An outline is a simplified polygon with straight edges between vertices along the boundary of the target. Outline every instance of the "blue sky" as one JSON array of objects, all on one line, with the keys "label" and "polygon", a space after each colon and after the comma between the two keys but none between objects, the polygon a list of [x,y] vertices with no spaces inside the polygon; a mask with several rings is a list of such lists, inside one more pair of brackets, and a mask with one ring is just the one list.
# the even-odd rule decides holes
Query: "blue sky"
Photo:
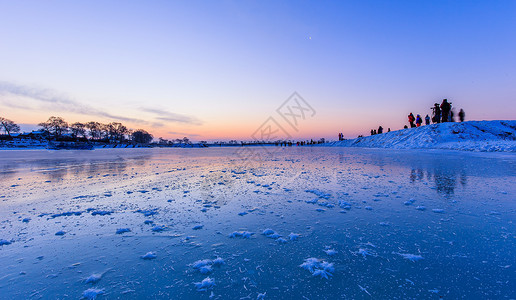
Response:
[{"label": "blue sky", "polygon": [[335,138],[338,131],[348,136],[368,133],[371,128],[383,127],[402,128],[409,112],[428,114],[433,103],[448,97],[457,108],[465,108],[468,119],[514,119],[516,112],[514,102],[516,94],[516,1],[203,1],[0,1],[0,115],[24,124],[34,124],[45,120],[51,115],[59,115],[72,122],[94,120],[108,122],[120,120],[133,128],[145,128],[158,137],[175,138],[187,135],[194,139],[247,139],[270,116],[277,117],[275,110],[296,90],[317,112],[315,116],[300,123],[299,130],[290,132],[295,138],[318,137]]}]

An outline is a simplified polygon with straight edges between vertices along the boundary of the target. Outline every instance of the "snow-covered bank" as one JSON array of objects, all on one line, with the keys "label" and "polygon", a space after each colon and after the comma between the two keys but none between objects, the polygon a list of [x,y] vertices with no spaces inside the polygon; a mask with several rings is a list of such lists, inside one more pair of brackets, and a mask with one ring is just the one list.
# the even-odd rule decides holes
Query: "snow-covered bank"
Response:
[{"label": "snow-covered bank", "polygon": [[329,146],[348,147],[386,148],[401,149],[444,149],[470,151],[493,152],[516,152],[516,120],[506,121],[497,120],[495,121],[471,121],[459,123],[444,123],[405,129],[364,137],[330,143]]}]

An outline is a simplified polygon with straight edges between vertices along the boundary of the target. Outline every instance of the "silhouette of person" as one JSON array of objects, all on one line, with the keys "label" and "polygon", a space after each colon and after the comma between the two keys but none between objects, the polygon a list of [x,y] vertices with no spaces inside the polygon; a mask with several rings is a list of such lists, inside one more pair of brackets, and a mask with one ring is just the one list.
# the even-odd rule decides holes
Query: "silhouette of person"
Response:
[{"label": "silhouette of person", "polygon": [[375,130],[371,129],[371,136],[374,135],[374,131]]},{"label": "silhouette of person", "polygon": [[440,123],[441,119],[441,111],[440,107],[438,103],[435,103],[433,109],[432,107],[433,113],[433,117],[432,119],[433,123]]},{"label": "silhouette of person", "polygon": [[415,126],[414,122],[415,120],[413,113],[410,113],[408,116],[408,118],[410,125],[411,128],[414,128]]},{"label": "silhouette of person", "polygon": [[461,108],[458,115],[459,117],[460,122],[464,122],[465,118],[465,113],[463,109]]},{"label": "silhouette of person", "polygon": [[425,118],[425,125],[430,125],[430,118],[428,114],[427,114]]},{"label": "silhouette of person", "polygon": [[373,130],[373,135],[376,135],[377,133],[377,131],[375,130]]},{"label": "silhouette of person", "polygon": [[381,126],[379,126],[378,130],[378,134],[382,134],[383,132],[383,127]]},{"label": "silhouette of person", "polygon": [[389,127],[387,132],[391,132],[391,129]]},{"label": "silhouette of person", "polygon": [[449,120],[449,116],[451,109],[451,103],[449,103],[447,99],[443,99],[443,101],[440,106],[442,115],[442,122],[448,122]]}]

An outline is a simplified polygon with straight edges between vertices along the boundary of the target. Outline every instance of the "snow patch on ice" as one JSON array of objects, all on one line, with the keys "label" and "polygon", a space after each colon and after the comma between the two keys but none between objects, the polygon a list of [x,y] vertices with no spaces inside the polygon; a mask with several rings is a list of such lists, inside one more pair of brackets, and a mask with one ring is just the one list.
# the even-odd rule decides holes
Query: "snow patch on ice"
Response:
[{"label": "snow patch on ice", "polygon": [[148,252],[144,255],[140,256],[141,259],[147,260],[151,260],[157,258],[157,254],[156,256],[155,252]]},{"label": "snow patch on ice", "polygon": [[104,290],[103,289],[99,289],[92,288],[85,290],[82,295],[82,299],[94,300],[98,297],[97,296],[104,294]]},{"label": "snow patch on ice", "polygon": [[323,278],[329,279],[329,276],[333,276],[334,268],[334,267],[333,263],[330,263],[317,258],[312,257],[304,260],[304,262],[299,266],[302,268],[311,272],[313,276],[319,276]]},{"label": "snow patch on ice", "polygon": [[200,282],[195,282],[194,284],[196,287],[198,291],[206,291],[216,285],[214,279],[210,278],[211,277],[207,277]]}]

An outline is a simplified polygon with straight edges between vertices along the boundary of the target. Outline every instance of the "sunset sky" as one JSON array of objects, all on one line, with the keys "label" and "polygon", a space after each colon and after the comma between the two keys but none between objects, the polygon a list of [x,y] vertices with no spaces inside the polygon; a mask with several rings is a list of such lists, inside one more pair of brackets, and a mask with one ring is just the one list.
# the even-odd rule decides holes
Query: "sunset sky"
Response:
[{"label": "sunset sky", "polygon": [[[516,119],[516,1],[40,1],[0,1],[0,115],[21,124],[27,131],[52,115],[59,116],[70,122],[95,120],[105,123],[119,121],[134,129],[144,128],[158,137],[171,138],[189,137],[193,140],[251,140],[254,133],[270,116],[294,138],[337,138],[338,131],[349,137],[364,134],[381,125],[385,128],[399,129],[405,126],[407,113],[429,115],[432,104],[447,97],[457,109],[463,107],[469,120]],[[276,111],[295,91],[313,108],[314,115],[308,115],[293,129]]]}]

